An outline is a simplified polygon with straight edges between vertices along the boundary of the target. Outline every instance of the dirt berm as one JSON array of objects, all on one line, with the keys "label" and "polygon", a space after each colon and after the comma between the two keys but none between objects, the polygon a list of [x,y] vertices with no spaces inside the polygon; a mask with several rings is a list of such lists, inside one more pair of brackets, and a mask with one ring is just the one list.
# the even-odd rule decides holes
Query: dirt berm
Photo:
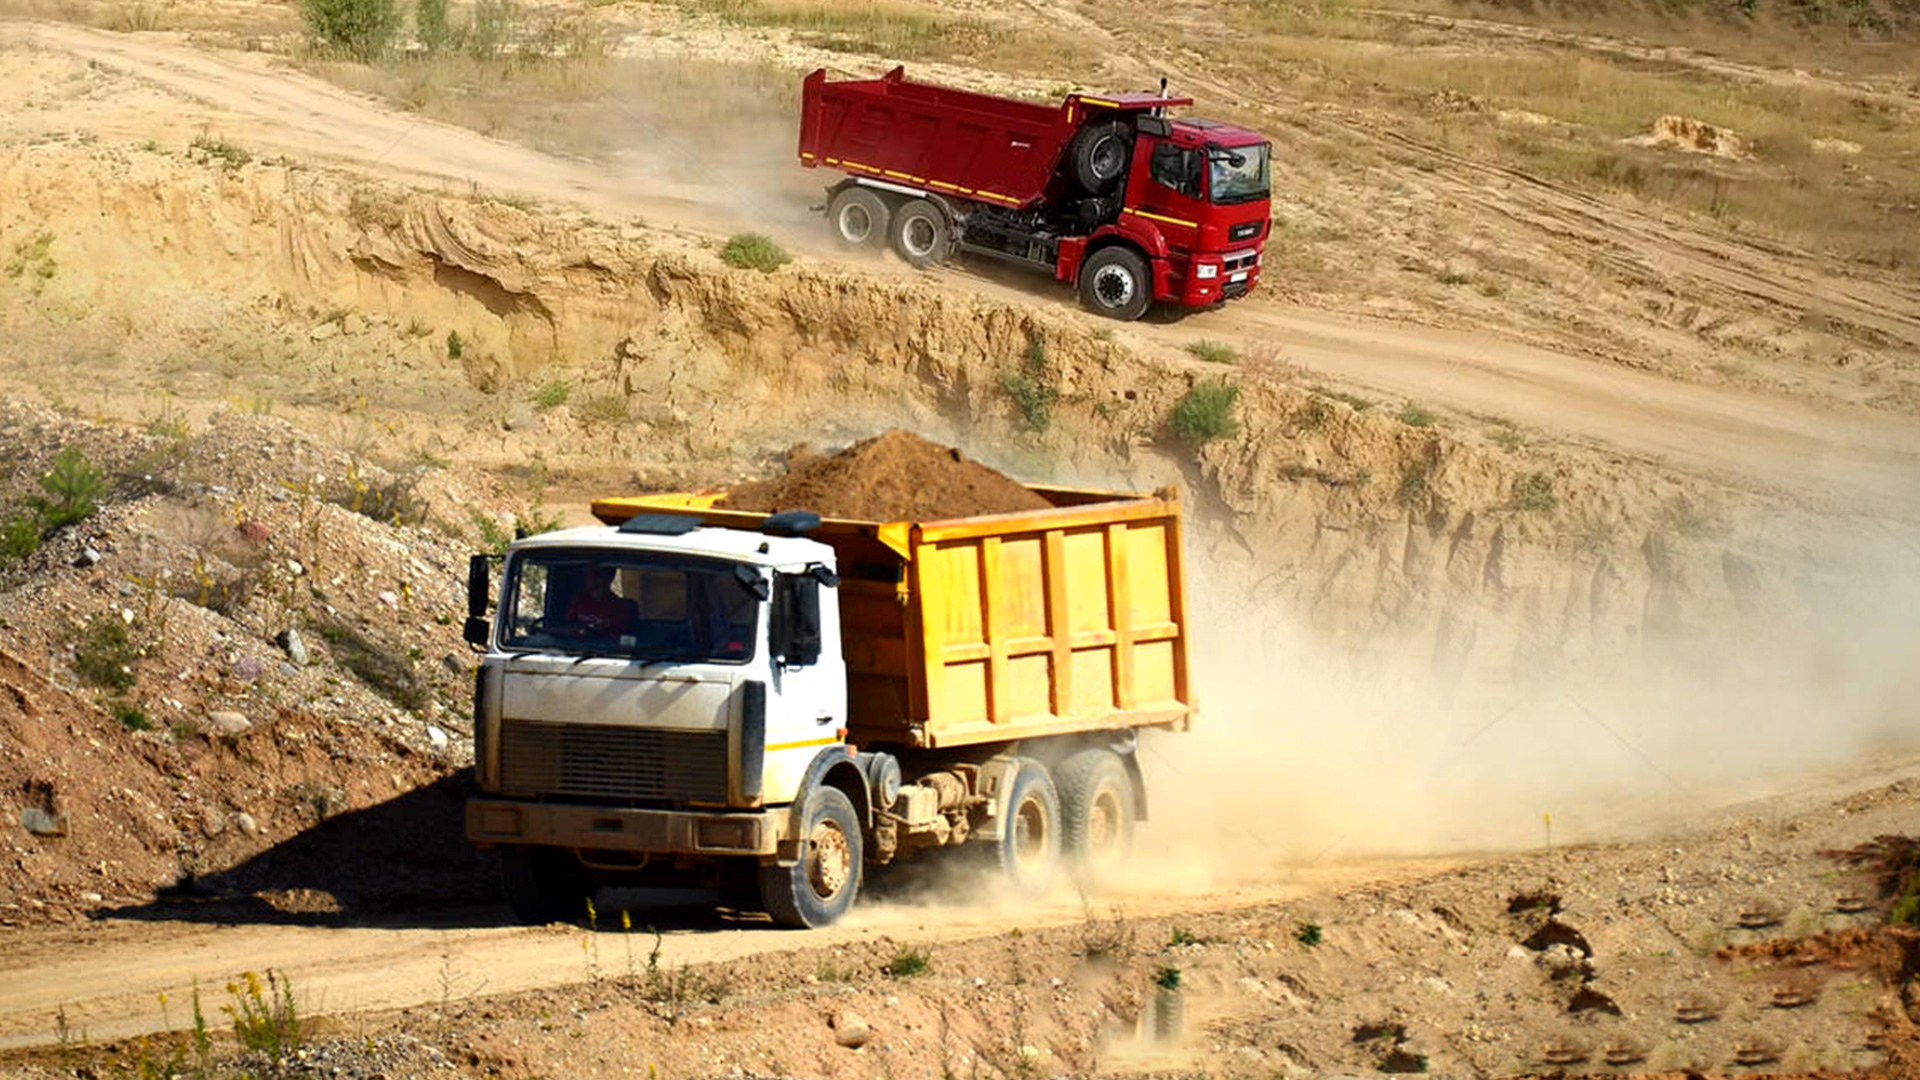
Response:
[{"label": "dirt berm", "polygon": [[1021,484],[979,463],[967,460],[959,449],[943,447],[902,430],[895,429],[854,444],[837,453],[823,456],[802,443],[789,450],[785,474],[736,487],[719,505],[726,508],[757,511],[810,510],[827,517],[880,521],[945,519],[1044,509],[1051,504]]}]

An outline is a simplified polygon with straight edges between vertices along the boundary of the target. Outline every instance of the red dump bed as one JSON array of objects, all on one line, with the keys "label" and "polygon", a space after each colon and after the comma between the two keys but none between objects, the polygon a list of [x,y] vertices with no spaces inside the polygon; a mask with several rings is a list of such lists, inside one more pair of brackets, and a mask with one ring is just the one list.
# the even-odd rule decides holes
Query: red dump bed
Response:
[{"label": "red dump bed", "polygon": [[1058,105],[1046,105],[910,81],[899,67],[878,79],[829,82],[823,69],[804,80],[799,152],[803,165],[829,167],[882,181],[1009,206],[1028,206],[1043,196],[1064,150],[1082,123],[1190,103],[1190,99],[1165,97],[1158,94],[1070,95]]},{"label": "red dump bed", "polygon": [[1011,206],[1027,205],[1041,196],[1075,127],[1068,118],[1069,103],[1044,105],[909,81],[897,68],[880,79],[828,82],[824,71],[816,71],[804,81],[799,150],[803,165],[832,167],[855,174]]}]

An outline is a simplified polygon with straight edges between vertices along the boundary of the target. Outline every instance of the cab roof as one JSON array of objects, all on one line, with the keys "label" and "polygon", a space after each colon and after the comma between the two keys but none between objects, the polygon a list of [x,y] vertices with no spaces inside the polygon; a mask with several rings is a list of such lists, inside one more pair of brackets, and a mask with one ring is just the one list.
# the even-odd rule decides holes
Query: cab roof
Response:
[{"label": "cab roof", "polygon": [[1178,141],[1199,144],[1211,143],[1222,146],[1233,147],[1266,144],[1269,140],[1257,131],[1234,125],[1196,117],[1182,117],[1171,121],[1171,130]]},{"label": "cab roof", "polygon": [[777,536],[737,529],[702,526],[679,535],[624,533],[612,526],[582,526],[534,535],[515,542],[511,547],[515,552],[540,549],[593,547],[617,551],[652,551],[730,559],[766,566],[784,566],[809,563],[833,564],[833,550],[825,544],[803,538]]}]

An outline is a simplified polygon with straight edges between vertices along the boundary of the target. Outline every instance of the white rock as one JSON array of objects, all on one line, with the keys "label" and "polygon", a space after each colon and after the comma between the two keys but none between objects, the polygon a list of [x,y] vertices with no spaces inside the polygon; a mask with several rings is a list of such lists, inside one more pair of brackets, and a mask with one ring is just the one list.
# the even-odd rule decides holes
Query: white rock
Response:
[{"label": "white rock", "polygon": [[437,726],[429,725],[426,730],[430,745],[435,752],[443,752],[449,747],[449,737],[446,732]]},{"label": "white rock", "polygon": [[250,720],[242,714],[234,711],[219,710],[208,713],[206,718],[207,728],[217,735],[232,737],[245,733],[253,726]]}]

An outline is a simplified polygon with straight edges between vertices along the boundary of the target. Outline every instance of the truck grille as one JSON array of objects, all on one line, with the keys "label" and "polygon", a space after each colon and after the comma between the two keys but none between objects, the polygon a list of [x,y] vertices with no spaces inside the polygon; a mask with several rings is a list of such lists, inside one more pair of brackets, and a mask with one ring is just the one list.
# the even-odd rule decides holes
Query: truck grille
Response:
[{"label": "truck grille", "polygon": [[1257,261],[1258,253],[1252,249],[1228,253],[1222,256],[1223,272],[1229,274],[1251,268]]},{"label": "truck grille", "polygon": [[597,798],[620,801],[657,800],[724,802],[727,796],[728,742],[726,732],[662,730],[599,725],[539,723],[508,720],[501,725],[499,751],[501,787],[507,792]]}]

